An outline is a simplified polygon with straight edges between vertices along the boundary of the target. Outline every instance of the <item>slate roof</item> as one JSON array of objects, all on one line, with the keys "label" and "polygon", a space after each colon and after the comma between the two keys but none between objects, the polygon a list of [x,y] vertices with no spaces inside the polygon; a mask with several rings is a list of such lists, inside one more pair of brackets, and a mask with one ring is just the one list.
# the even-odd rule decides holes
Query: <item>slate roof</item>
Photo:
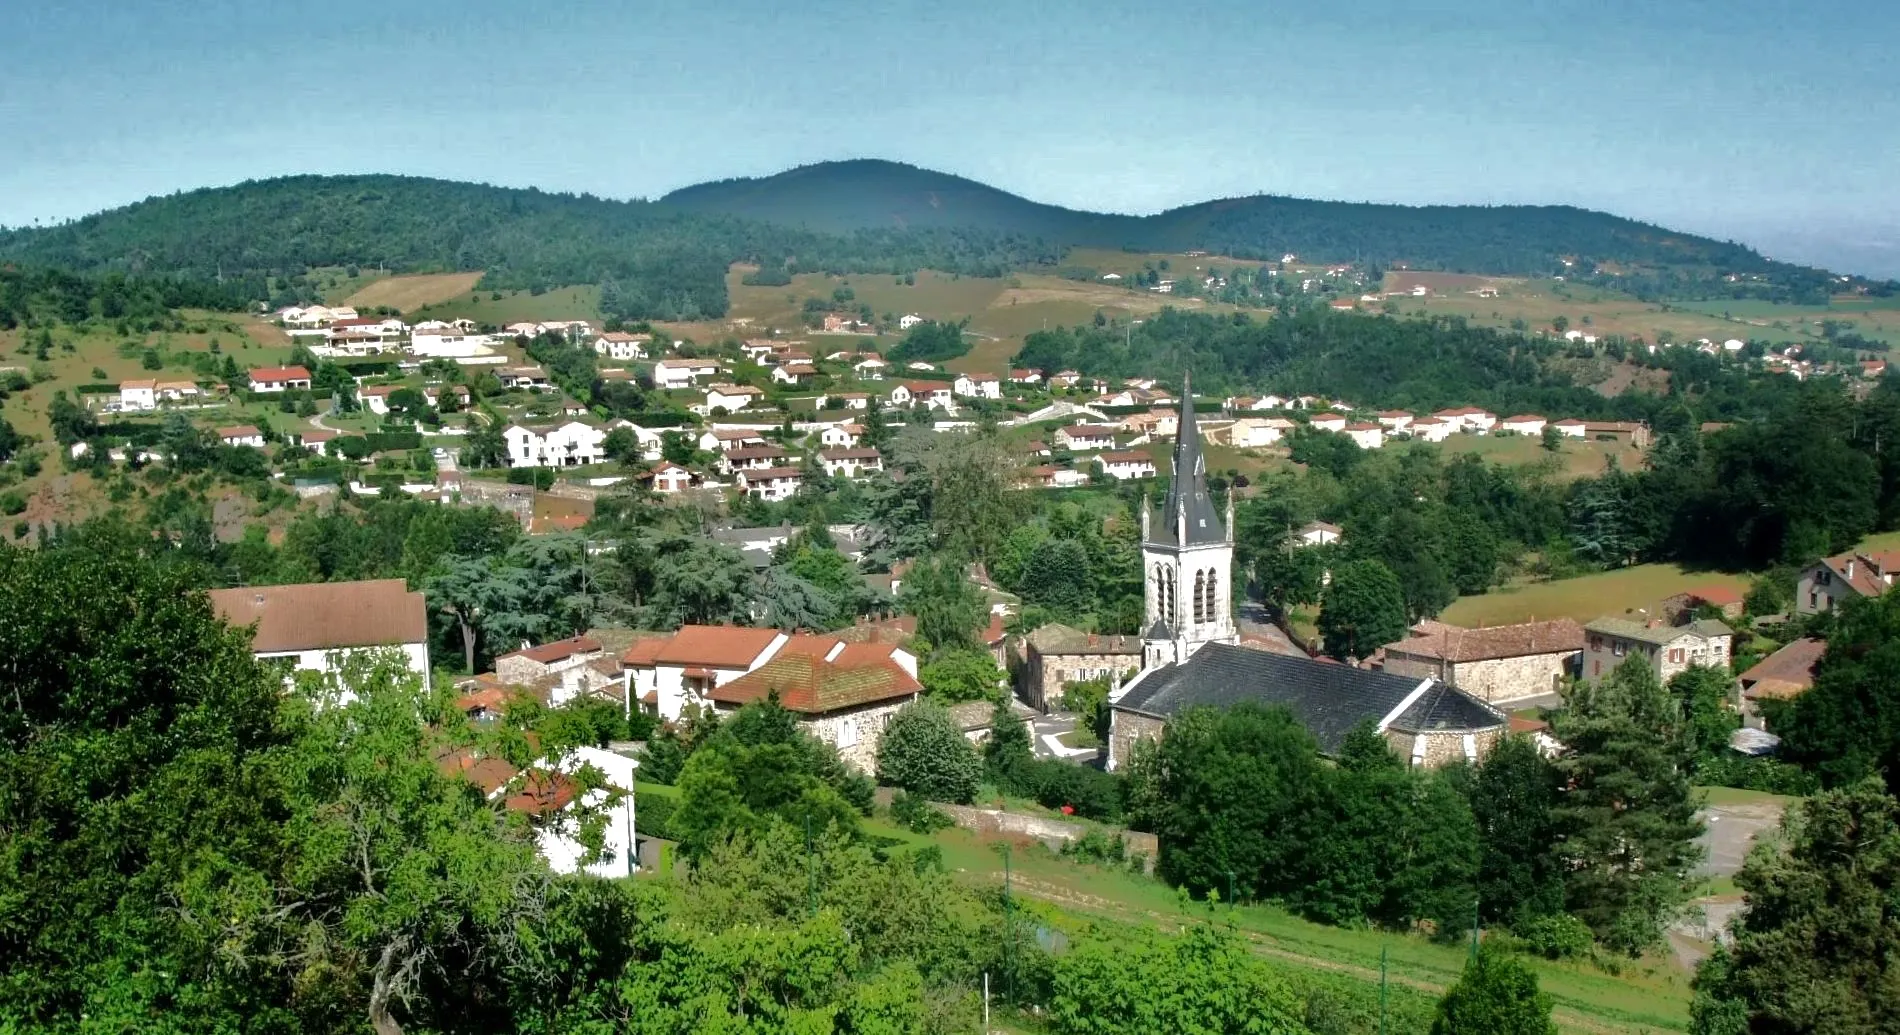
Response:
[{"label": "slate roof", "polygon": [[1379,721],[1406,702],[1425,681],[1431,685],[1390,722],[1390,727],[1411,732],[1487,730],[1504,726],[1505,716],[1448,684],[1212,642],[1200,648],[1187,662],[1162,666],[1143,677],[1112,707],[1166,719],[1194,706],[1230,707],[1245,703],[1286,707],[1313,735],[1324,753],[1336,752],[1351,729],[1364,720]]},{"label": "slate roof", "polygon": [[[1226,532],[1207,488],[1199,428],[1195,419],[1193,395],[1188,376],[1184,374],[1180,421],[1182,431],[1177,435],[1171,472],[1171,482],[1162,521],[1151,529],[1151,540],[1160,543],[1184,546],[1225,542]],[[1177,531],[1184,516],[1186,529],[1186,541],[1176,543]]]},{"label": "slate roof", "polygon": [[1050,623],[1030,632],[1026,639],[1040,654],[1049,655],[1074,654],[1123,654],[1140,655],[1142,642],[1137,636],[1091,634],[1060,623]]}]

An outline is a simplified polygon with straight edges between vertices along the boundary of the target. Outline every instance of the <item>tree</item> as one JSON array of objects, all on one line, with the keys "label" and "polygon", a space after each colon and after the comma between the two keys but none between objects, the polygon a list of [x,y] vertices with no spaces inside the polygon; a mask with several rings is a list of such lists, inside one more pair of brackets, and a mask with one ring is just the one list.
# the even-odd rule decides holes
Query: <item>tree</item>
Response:
[{"label": "tree", "polygon": [[1784,817],[1780,839],[1758,843],[1736,879],[1748,902],[1732,928],[1734,943],[1728,957],[1706,961],[1698,977],[1697,1021],[1708,1035],[1756,1031],[1822,1033],[1872,1033],[1900,1029],[1900,961],[1900,912],[1894,905],[1900,892],[1900,805],[1874,777],[1849,787],[1827,791],[1795,804]]},{"label": "tree", "polygon": [[1482,948],[1440,1002],[1431,1030],[1432,1035],[1556,1035],[1557,1029],[1551,1018],[1551,998],[1539,990],[1536,976],[1525,965],[1488,946]]},{"label": "tree", "polygon": [[1478,830],[1480,861],[1477,882],[1481,917],[1489,921],[1517,924],[1529,919],[1559,913],[1563,908],[1563,885],[1555,854],[1560,835],[1552,810],[1559,797],[1556,771],[1527,736],[1512,735],[1499,742],[1478,768],[1470,788],[1471,807]]},{"label": "tree", "polygon": [[1683,717],[1684,746],[1693,766],[1708,761],[1718,761],[1728,753],[1730,736],[1740,725],[1740,716],[1728,705],[1734,678],[1723,669],[1695,664],[1672,677],[1667,687]]},{"label": "tree", "polygon": [[480,419],[471,414],[469,432],[460,453],[461,462],[473,468],[495,468],[507,466],[509,462],[507,446],[499,421],[491,417]]},{"label": "tree", "polygon": [[608,432],[602,443],[602,453],[609,459],[627,468],[638,467],[643,459],[643,450],[637,437],[630,428],[618,427]]},{"label": "tree", "polygon": [[1570,749],[1555,765],[1565,790],[1552,813],[1565,836],[1557,854],[1565,880],[1567,909],[1586,922],[1607,946],[1635,955],[1658,941],[1674,912],[1688,896],[1691,870],[1701,853],[1694,840],[1701,832],[1686,767],[1687,758],[1679,710],[1643,656],[1631,656],[1601,681],[1576,685],[1554,723],[1556,737]]},{"label": "tree", "polygon": [[1370,560],[1349,562],[1339,567],[1323,593],[1318,624],[1326,654],[1340,660],[1368,657],[1375,649],[1404,638],[1409,627],[1403,595],[1398,580],[1384,564]]},{"label": "tree", "polygon": [[1561,452],[1563,445],[1562,441],[1563,435],[1553,424],[1546,424],[1541,431],[1541,449],[1553,453]]},{"label": "tree", "polygon": [[991,712],[991,733],[982,746],[986,779],[1002,787],[1018,786],[1024,782],[1024,774],[1035,762],[1028,724],[1013,712],[1007,699],[999,696]]},{"label": "tree", "polygon": [[1876,600],[1849,599],[1837,614],[1834,632],[1828,638],[1828,648],[1818,666],[1814,685],[1783,710],[1774,728],[1784,739],[1783,757],[1817,774],[1827,787],[1853,786],[1871,774],[1884,774],[1890,789],[1900,788],[1900,595],[1888,594]]},{"label": "tree", "polygon": [[1084,545],[1072,539],[1043,539],[1029,554],[1021,571],[1019,592],[1025,601],[1048,609],[1063,619],[1072,621],[1090,611],[1094,603],[1089,555]]},{"label": "tree", "polygon": [[935,557],[915,562],[903,578],[898,603],[903,610],[917,618],[917,634],[936,649],[961,648],[980,649],[976,634],[988,623],[988,605],[981,592],[965,575],[964,566],[947,557]]},{"label": "tree", "polygon": [[11,459],[19,449],[22,439],[11,423],[0,417],[0,463]]},{"label": "tree", "polygon": [[891,719],[884,732],[877,757],[878,779],[934,801],[968,804],[973,798],[982,777],[982,761],[956,721],[939,705],[927,700],[906,705]]},{"label": "tree", "polygon": [[966,648],[940,650],[919,669],[918,679],[933,699],[945,704],[997,698],[1003,675],[988,651]]},{"label": "tree", "polygon": [[522,623],[520,616],[529,604],[530,588],[522,570],[496,564],[485,558],[447,557],[426,582],[426,598],[442,613],[453,621],[462,641],[464,661],[470,673],[476,672],[477,649],[484,636],[502,637],[518,630]]}]

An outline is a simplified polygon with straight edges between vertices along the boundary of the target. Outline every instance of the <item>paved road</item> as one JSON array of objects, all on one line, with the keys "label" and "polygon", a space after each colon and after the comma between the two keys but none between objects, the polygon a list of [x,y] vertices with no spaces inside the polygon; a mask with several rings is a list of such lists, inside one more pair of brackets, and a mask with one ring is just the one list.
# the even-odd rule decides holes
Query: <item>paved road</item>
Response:
[{"label": "paved road", "polygon": [[[1706,853],[1695,874],[1705,877],[1726,877],[1739,871],[1757,837],[1778,828],[1783,808],[1772,802],[1707,807],[1696,814],[1705,831],[1697,840]],[[1679,963],[1690,970],[1699,963],[1715,940],[1722,938],[1729,921],[1743,908],[1739,896],[1731,894],[1704,898],[1691,903],[1685,915],[1669,928],[1669,942]]]},{"label": "paved road", "polygon": [[1076,749],[1062,746],[1056,738],[1077,728],[1077,717],[1072,713],[1054,712],[1045,716],[1035,717],[1030,720],[1033,751],[1038,758],[1058,759],[1079,764],[1092,764],[1099,755],[1098,749]]}]

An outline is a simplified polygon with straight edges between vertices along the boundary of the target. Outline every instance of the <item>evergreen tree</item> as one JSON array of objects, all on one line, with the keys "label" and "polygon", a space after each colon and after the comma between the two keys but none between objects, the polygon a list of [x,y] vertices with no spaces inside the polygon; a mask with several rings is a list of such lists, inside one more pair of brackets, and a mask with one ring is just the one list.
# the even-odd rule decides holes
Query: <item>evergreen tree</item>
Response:
[{"label": "evergreen tree", "polygon": [[893,717],[882,735],[877,758],[878,780],[934,801],[967,804],[973,799],[982,777],[983,763],[976,750],[946,710],[928,699],[907,705]]},{"label": "evergreen tree", "polygon": [[1555,724],[1556,737],[1570,750],[1555,763],[1564,791],[1552,813],[1565,836],[1558,850],[1568,910],[1584,920],[1607,946],[1634,955],[1658,942],[1669,920],[1688,895],[1692,868],[1701,856],[1695,841],[1700,832],[1689,778],[1679,710],[1643,656],[1631,656],[1600,682],[1577,684]]},{"label": "evergreen tree", "polygon": [[1559,798],[1557,773],[1529,737],[1513,735],[1502,740],[1483,761],[1471,782],[1470,797],[1481,849],[1478,885],[1481,915],[1485,920],[1514,923],[1561,912],[1564,903],[1562,882],[1555,855],[1560,833],[1552,811]]}]

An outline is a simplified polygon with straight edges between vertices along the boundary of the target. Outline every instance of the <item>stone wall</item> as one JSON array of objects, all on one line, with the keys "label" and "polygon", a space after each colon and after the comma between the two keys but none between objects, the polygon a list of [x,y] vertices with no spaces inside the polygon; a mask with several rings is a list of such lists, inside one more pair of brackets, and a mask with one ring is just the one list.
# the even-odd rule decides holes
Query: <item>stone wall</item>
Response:
[{"label": "stone wall", "polygon": [[1454,663],[1447,681],[1481,700],[1493,703],[1550,694],[1557,690],[1560,677],[1575,672],[1580,651],[1564,651],[1497,659]]},{"label": "stone wall", "polygon": [[835,747],[842,760],[868,775],[875,775],[877,756],[884,730],[899,709],[914,698],[905,697],[860,708],[826,714],[801,722],[800,727],[822,741]]},{"label": "stone wall", "polygon": [[1154,717],[1115,709],[1111,714],[1111,725],[1108,749],[1107,768],[1113,770],[1124,766],[1132,758],[1135,745],[1142,740],[1161,741],[1166,722]]},{"label": "stone wall", "polygon": [[[1417,734],[1389,728],[1384,735],[1392,750],[1409,765],[1419,744],[1423,740],[1423,756],[1420,763],[1427,768],[1435,768],[1466,760],[1463,732],[1449,731]],[[1482,761],[1497,744],[1505,731],[1500,727],[1472,734],[1476,760]]]},{"label": "stone wall", "polygon": [[1122,673],[1142,667],[1140,654],[1063,654],[1045,655],[1031,646],[1027,648],[1026,677],[1022,688],[1026,703],[1045,712],[1058,707],[1065,683],[1083,681],[1103,674]]},{"label": "stone wall", "polygon": [[495,662],[495,674],[500,681],[509,686],[524,686],[531,683],[550,672],[550,666],[530,658],[517,655],[497,658]]},{"label": "stone wall", "polygon": [[[953,819],[958,826],[980,834],[998,834],[1028,837],[1042,842],[1053,850],[1059,850],[1062,844],[1079,840],[1092,828],[1088,824],[1004,811],[937,803],[932,803]],[[1140,854],[1147,860],[1147,867],[1151,872],[1158,852],[1158,840],[1154,834],[1123,830],[1119,832],[1127,854]],[[1112,827],[1103,830],[1114,832]]]}]

